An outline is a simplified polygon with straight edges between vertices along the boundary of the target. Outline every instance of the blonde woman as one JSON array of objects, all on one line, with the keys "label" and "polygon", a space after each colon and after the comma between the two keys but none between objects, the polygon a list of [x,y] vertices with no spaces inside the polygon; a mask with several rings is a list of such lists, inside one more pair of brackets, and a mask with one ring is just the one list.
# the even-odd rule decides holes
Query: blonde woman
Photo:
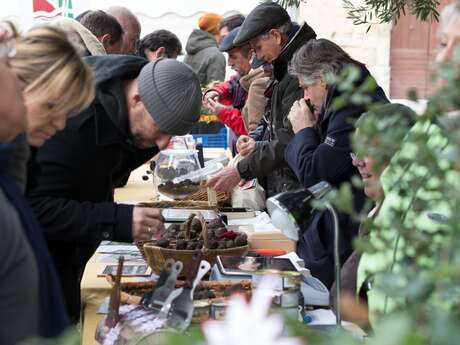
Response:
[{"label": "blonde woman", "polygon": [[23,93],[27,111],[27,135],[29,144],[36,147],[40,146],[58,131],[64,129],[66,118],[78,113],[88,107],[94,97],[94,90],[91,71],[84,63],[74,47],[69,41],[65,33],[57,28],[46,26],[40,26],[32,29],[23,36],[17,39],[15,56],[10,59],[10,65],[23,85]]},{"label": "blonde woman", "polygon": [[[25,109],[22,115],[25,119],[24,128],[27,140],[22,143],[25,148],[29,145],[36,147],[40,146],[58,131],[63,129],[67,118],[86,108],[94,97],[94,89],[91,71],[84,63],[62,30],[48,26],[41,26],[32,29],[23,36],[15,38],[15,49],[11,50],[6,62],[18,78],[23,98],[16,103],[22,103]],[[0,189],[6,201],[3,205],[7,206],[10,216],[8,226],[23,232],[29,243],[35,258],[38,275],[38,320],[36,336],[53,337],[61,333],[69,324],[59,283],[52,260],[49,254],[40,226],[17,185],[6,170],[4,165],[0,164]],[[2,162],[7,162],[9,158],[14,160],[17,166],[25,166],[26,155],[12,156],[11,151],[15,148],[7,140],[0,142]],[[17,139],[14,145],[22,144]],[[24,175],[26,168],[22,168]],[[0,344],[7,344],[1,340]]]},{"label": "blonde woman", "polygon": [[94,97],[94,89],[91,71],[83,62],[74,46],[69,41],[66,34],[58,28],[47,26],[38,26],[27,32],[24,36],[16,38],[16,53],[9,61],[11,67],[16,74],[22,85],[24,98],[27,111],[27,122],[26,133],[15,140],[16,148],[14,155],[10,163],[10,172],[18,182],[23,191],[26,183],[26,164],[29,154],[29,146],[38,147],[60,130],[64,128],[66,119],[78,113],[89,105]]}]

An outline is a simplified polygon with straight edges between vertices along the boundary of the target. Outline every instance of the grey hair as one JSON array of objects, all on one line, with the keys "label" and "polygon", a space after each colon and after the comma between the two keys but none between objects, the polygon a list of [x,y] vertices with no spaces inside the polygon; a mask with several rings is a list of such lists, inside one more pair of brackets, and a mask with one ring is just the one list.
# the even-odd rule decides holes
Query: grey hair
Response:
[{"label": "grey hair", "polygon": [[298,49],[295,53],[289,64],[288,69],[289,73],[297,78],[306,85],[313,85],[317,79],[328,74],[338,74],[345,65],[351,64],[362,65],[361,63],[353,59],[340,47],[332,41],[325,39],[311,39]]},{"label": "grey hair", "polygon": [[447,32],[449,29],[451,25],[454,20],[460,20],[460,0],[456,0],[445,7],[444,8],[441,13],[439,22],[440,24],[440,29],[438,32],[439,34],[443,34]]},{"label": "grey hair", "polygon": [[[274,29],[278,31],[282,34],[288,36],[288,34],[292,29],[293,25],[291,21],[288,21],[283,24],[282,25],[275,28]],[[265,32],[260,36],[262,39],[266,39],[269,35],[269,32]]]}]

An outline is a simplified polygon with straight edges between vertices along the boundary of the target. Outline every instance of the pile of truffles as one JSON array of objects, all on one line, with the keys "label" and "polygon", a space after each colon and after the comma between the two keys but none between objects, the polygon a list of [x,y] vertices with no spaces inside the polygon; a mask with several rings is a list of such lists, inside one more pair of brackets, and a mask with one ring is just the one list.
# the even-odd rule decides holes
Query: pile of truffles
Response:
[{"label": "pile of truffles", "polygon": [[157,170],[157,173],[158,177],[164,180],[172,180],[175,178],[179,177],[188,173],[189,171],[190,170],[185,167],[178,168],[170,167],[162,167]]},{"label": "pile of truffles", "polygon": [[205,247],[209,249],[228,249],[247,245],[247,235],[244,233],[238,233],[227,229],[220,219],[217,219],[206,223],[207,235],[203,234],[201,221],[192,214],[186,222],[179,224],[172,224],[163,232],[161,237],[155,244],[160,247],[181,250],[190,250],[201,249]]},{"label": "pile of truffles", "polygon": [[198,287],[195,289],[193,297],[194,300],[199,300],[216,298],[221,297],[229,297],[234,294],[238,293],[239,294],[243,294],[247,292],[247,289],[240,283],[236,283],[226,287],[223,291],[213,291],[213,289]]},{"label": "pile of truffles", "polygon": [[173,183],[172,181],[168,181],[164,183],[158,185],[158,191],[163,194],[174,198],[177,197],[183,198],[182,197],[198,192],[200,187],[198,182],[193,182],[187,179],[179,183]]}]

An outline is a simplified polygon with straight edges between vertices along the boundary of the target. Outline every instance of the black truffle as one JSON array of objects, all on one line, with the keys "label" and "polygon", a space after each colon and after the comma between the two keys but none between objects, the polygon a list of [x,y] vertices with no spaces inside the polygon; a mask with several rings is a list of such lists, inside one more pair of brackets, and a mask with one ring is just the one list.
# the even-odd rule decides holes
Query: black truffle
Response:
[{"label": "black truffle", "polygon": [[187,243],[186,249],[189,250],[195,250],[197,246],[197,242],[193,241],[191,241]]},{"label": "black truffle", "polygon": [[216,229],[215,232],[215,236],[218,238],[220,238],[223,234],[227,232],[227,229],[223,227]]},{"label": "black truffle", "polygon": [[191,223],[191,229],[196,232],[199,233],[202,231],[202,226],[200,220],[196,218],[194,218]]},{"label": "black truffle", "polygon": [[[246,234],[239,234],[235,239],[235,245],[239,247],[239,246],[243,246],[247,245],[247,238]],[[245,236],[242,236],[243,235]]]},{"label": "black truffle", "polygon": [[186,249],[187,245],[187,242],[183,239],[178,239],[176,245],[176,249],[178,250],[182,250]]},{"label": "black truffle", "polygon": [[210,240],[208,243],[209,249],[217,249],[219,244],[216,240]]},{"label": "black truffle", "polygon": [[156,244],[157,244],[158,247],[167,248],[169,245],[169,240],[165,238],[162,238],[158,240]]}]

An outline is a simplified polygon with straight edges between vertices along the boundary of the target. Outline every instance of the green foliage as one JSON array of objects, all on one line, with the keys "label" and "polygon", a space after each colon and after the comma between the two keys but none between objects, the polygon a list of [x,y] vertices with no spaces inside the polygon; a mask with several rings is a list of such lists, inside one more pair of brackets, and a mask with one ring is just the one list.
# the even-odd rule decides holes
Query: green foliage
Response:
[{"label": "green foliage", "polygon": [[367,24],[397,22],[402,14],[405,16],[406,12],[415,15],[419,20],[426,21],[438,21],[439,15],[437,8],[439,4],[439,0],[366,0],[358,5],[352,0],[343,0],[343,6],[348,12],[348,17],[353,20],[354,25]]},{"label": "green foliage", "polygon": [[[376,324],[376,336],[370,340],[369,344],[390,344],[407,345],[430,344],[458,344],[460,325],[459,311],[460,299],[460,228],[460,150],[460,117],[449,110],[460,109],[460,65],[452,63],[439,66],[437,76],[444,80],[444,86],[430,98],[425,112],[417,117],[415,125],[404,121],[407,117],[381,113],[382,106],[367,102],[366,93],[370,88],[355,87],[358,79],[357,70],[348,69],[341,75],[328,79],[338,86],[342,93],[341,97],[335,101],[334,106],[340,107],[349,102],[365,105],[368,113],[357,124],[360,133],[353,136],[354,152],[362,157],[369,156],[374,159],[374,167],[387,166],[384,175],[393,177],[385,190],[385,195],[398,195],[400,201],[391,202],[385,213],[387,221],[371,222],[364,214],[358,215],[367,222],[365,227],[371,229],[372,240],[361,238],[355,241],[356,248],[363,253],[389,253],[395,257],[395,270],[385,266],[375,274],[373,287],[394,302],[387,315]],[[337,207],[356,216],[356,212],[350,212],[351,198],[349,188],[342,185],[334,195],[333,201]],[[433,226],[428,226],[422,216],[432,211],[439,212]],[[412,100],[418,99],[414,90],[409,95]],[[395,239],[399,245],[395,252]]]},{"label": "green foliage", "polygon": [[[427,21],[439,21],[439,15],[437,8],[439,4],[439,0],[366,0],[362,1],[350,0],[342,0],[344,8],[347,10],[348,18],[352,19],[355,25],[368,24],[368,31],[372,24],[396,22],[400,19],[401,15],[410,14],[415,15],[418,20]],[[306,3],[306,0],[277,0],[276,2],[285,8],[290,7],[299,7],[302,3]]]},{"label": "green foliage", "polygon": [[80,345],[81,342],[80,333],[75,330],[76,329],[71,329],[60,336],[54,339],[39,339],[37,338],[28,340],[21,343],[20,345]]}]

